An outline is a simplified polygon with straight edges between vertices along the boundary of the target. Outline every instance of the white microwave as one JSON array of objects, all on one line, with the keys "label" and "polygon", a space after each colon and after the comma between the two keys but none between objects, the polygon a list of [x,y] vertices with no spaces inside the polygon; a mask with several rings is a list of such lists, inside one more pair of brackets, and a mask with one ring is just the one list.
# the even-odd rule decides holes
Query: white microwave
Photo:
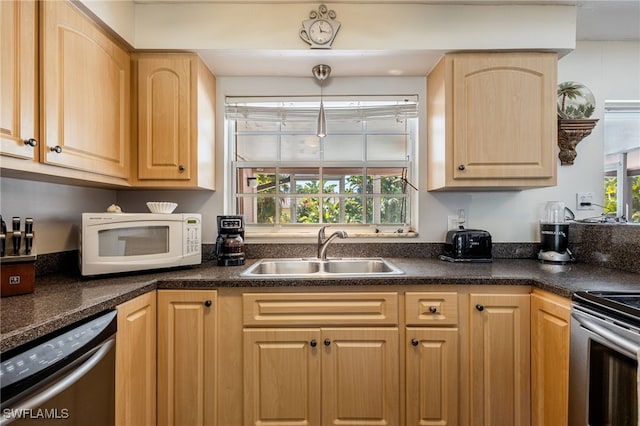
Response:
[{"label": "white microwave", "polygon": [[87,276],[194,265],[202,263],[201,232],[201,214],[112,213],[83,213],[80,240],[80,255],[79,259],[81,274]]}]

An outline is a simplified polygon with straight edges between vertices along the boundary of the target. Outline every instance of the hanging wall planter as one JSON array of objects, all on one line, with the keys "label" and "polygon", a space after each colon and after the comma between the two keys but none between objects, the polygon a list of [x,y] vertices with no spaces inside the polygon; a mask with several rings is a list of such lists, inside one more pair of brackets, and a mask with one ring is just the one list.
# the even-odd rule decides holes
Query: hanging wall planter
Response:
[{"label": "hanging wall planter", "polygon": [[562,165],[572,165],[577,155],[575,148],[586,136],[590,135],[598,120],[589,118],[595,110],[595,99],[592,93],[585,85],[571,81],[560,83],[557,91],[558,99],[557,107],[558,115],[558,144],[560,148],[559,157]]}]

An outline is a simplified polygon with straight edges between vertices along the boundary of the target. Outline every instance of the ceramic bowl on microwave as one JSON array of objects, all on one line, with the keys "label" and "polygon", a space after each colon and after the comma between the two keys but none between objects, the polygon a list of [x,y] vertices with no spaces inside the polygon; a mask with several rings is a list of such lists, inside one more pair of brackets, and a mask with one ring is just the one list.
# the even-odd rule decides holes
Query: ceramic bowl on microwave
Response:
[{"label": "ceramic bowl on microwave", "polygon": [[169,214],[173,212],[177,207],[177,203],[169,202],[147,202],[146,204],[149,210],[153,213],[160,213]]}]

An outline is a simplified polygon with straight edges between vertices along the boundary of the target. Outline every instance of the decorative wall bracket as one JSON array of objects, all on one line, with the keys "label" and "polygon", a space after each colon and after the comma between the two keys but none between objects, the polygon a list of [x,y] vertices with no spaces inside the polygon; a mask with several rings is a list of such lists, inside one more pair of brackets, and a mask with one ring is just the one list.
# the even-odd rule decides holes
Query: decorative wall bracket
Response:
[{"label": "decorative wall bracket", "polygon": [[564,119],[558,118],[558,145],[560,149],[558,156],[561,162],[561,165],[573,165],[577,154],[575,148],[584,138],[590,135],[598,120],[599,119]]}]

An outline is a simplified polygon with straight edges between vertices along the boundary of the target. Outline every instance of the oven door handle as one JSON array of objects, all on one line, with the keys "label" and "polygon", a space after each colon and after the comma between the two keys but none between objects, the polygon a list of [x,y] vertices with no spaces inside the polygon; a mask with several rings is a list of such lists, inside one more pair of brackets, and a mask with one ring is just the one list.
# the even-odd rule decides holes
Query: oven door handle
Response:
[{"label": "oven door handle", "polygon": [[634,344],[612,332],[606,328],[599,325],[583,317],[578,318],[574,314],[574,316],[581,326],[590,331],[597,334],[610,343],[618,347],[616,349],[621,349],[631,354],[635,357],[636,359],[640,350],[640,346]]},{"label": "oven door handle", "polygon": [[[38,408],[43,404],[66,390],[83,377],[97,365],[101,361],[106,357],[109,352],[115,345],[115,338],[111,338],[102,344],[96,352],[86,361],[71,371],[71,373],[50,387],[22,402],[16,407],[10,410],[19,414],[20,413]],[[0,419],[0,426],[3,426],[13,422],[18,417],[10,416],[2,416]]]}]

